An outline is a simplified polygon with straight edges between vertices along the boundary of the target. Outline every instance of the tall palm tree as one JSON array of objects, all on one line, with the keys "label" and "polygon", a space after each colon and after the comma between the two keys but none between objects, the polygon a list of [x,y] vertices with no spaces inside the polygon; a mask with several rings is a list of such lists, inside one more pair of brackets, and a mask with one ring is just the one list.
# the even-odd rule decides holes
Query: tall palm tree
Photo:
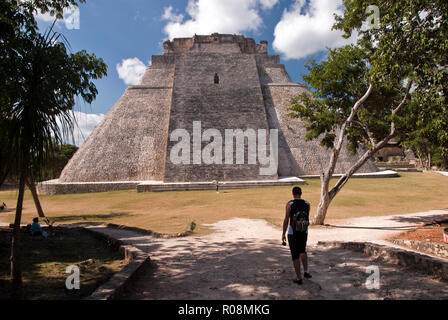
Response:
[{"label": "tall palm tree", "polygon": [[67,52],[68,43],[62,34],[53,31],[53,25],[45,34],[41,34],[37,31],[37,27],[23,28],[15,32],[13,39],[14,50],[4,50],[7,54],[6,58],[15,61],[15,72],[8,75],[8,79],[4,80],[6,85],[14,89],[10,91],[8,99],[1,99],[2,122],[7,123],[8,149],[14,156],[16,160],[15,164],[19,177],[19,188],[11,247],[11,272],[12,294],[13,298],[21,297],[22,275],[20,259],[20,228],[25,184],[34,185],[34,179],[31,174],[31,166],[35,170],[43,167],[47,159],[58,144],[72,131],[73,123],[73,115],[72,110],[75,104],[75,97],[79,97],[88,103],[92,102],[97,94],[97,89],[92,80],[101,78],[107,74],[107,67],[104,62],[93,54],[89,54],[84,51],[73,53]]}]

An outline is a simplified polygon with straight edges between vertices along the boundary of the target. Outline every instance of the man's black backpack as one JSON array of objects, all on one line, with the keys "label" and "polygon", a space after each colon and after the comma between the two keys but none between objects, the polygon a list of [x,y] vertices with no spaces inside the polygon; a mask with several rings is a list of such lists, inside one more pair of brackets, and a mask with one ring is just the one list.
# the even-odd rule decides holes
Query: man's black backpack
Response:
[{"label": "man's black backpack", "polygon": [[299,232],[305,232],[308,230],[309,222],[309,205],[306,201],[302,200],[294,200],[294,201],[291,207],[292,213],[291,225],[294,231]]}]

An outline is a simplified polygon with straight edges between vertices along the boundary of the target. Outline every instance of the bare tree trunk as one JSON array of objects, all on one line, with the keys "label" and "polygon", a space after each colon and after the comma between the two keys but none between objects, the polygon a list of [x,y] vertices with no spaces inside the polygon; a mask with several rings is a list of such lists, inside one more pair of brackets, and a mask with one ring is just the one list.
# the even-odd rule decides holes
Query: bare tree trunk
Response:
[{"label": "bare tree trunk", "polygon": [[317,208],[316,214],[312,223],[316,225],[323,225],[325,220],[326,214],[331,201],[329,194],[329,187],[330,179],[327,179],[326,175],[324,172],[321,176],[321,192],[320,201]]},{"label": "bare tree trunk", "polygon": [[27,183],[28,186],[32,194],[33,198],[36,208],[39,217],[44,218],[45,218],[45,215],[41,206],[37,191],[35,182],[34,181],[34,177],[31,171],[28,176]]},{"label": "bare tree trunk", "polygon": [[323,225],[325,220],[328,208],[332,201],[345,185],[348,181],[357,171],[360,168],[378,151],[386,145],[393,137],[393,135],[390,135],[378,143],[370,150],[365,152],[359,160],[342,176],[331,190],[329,190],[329,185],[331,177],[327,177],[323,173],[321,180],[322,180],[321,197],[313,223],[317,225]]},{"label": "bare tree trunk", "polygon": [[[347,182],[359,168],[366,163],[368,159],[372,157],[375,153],[381,149],[395,136],[396,132],[395,124],[392,120],[390,134],[381,141],[377,143],[372,139],[371,140],[372,148],[368,151],[341,177],[333,188],[329,191],[330,180],[332,178],[343,143],[347,126],[353,121],[357,111],[362,104],[370,95],[373,89],[371,84],[363,97],[359,100],[357,102],[353,108],[350,115],[341,128],[335,149],[333,150],[327,170],[321,176],[321,196],[317,211],[312,223],[316,225],[323,225],[325,220],[329,205],[334,198],[340,191]],[[407,101],[412,82],[409,82],[405,96],[399,105],[393,110],[392,115],[396,115]]]},{"label": "bare tree trunk", "polygon": [[315,217],[312,224],[319,225],[323,225],[325,220],[328,209],[332,201],[340,191],[343,187],[358,169],[364,165],[367,161],[391,139],[391,137],[389,137],[377,144],[373,149],[366,152],[363,155],[338,181],[333,188],[329,191],[329,185],[331,177],[326,177],[324,173],[321,178],[322,187],[321,190],[321,196],[320,200]]},{"label": "bare tree trunk", "polygon": [[20,299],[22,296],[22,272],[20,254],[20,228],[22,213],[23,201],[25,188],[26,174],[27,170],[25,169],[20,173],[19,189],[14,226],[12,239],[11,246],[10,267],[11,287],[11,299]]},{"label": "bare tree trunk", "polygon": [[319,204],[317,210],[316,214],[311,224],[323,225],[325,219],[327,211],[332,199],[329,191],[329,187],[330,181],[334,173],[338,158],[343,145],[346,129],[353,120],[355,116],[357,111],[362,104],[370,95],[373,89],[372,83],[363,97],[357,101],[352,110],[350,115],[344,123],[341,128],[336,145],[330,158],[329,164],[325,172],[321,176],[321,196]]},{"label": "bare tree trunk", "polygon": [[423,157],[424,161],[424,163],[423,170],[428,171],[428,155],[426,152]]},{"label": "bare tree trunk", "polygon": [[423,163],[423,161],[421,153],[418,149],[417,151],[417,157],[418,157],[421,169],[424,169],[425,167]]}]

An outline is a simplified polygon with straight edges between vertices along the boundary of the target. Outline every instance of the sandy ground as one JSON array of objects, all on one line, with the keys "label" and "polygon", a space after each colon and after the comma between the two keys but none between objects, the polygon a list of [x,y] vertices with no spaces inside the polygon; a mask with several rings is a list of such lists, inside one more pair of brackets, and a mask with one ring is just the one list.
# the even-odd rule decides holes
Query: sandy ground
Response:
[{"label": "sandy ground", "polygon": [[[317,246],[317,241],[339,240],[344,241],[360,240],[383,243],[384,238],[415,226],[421,223],[448,216],[448,211],[431,211],[429,212],[398,216],[368,217],[340,221],[329,227],[314,228],[309,231],[309,269],[313,276],[312,280],[306,280],[302,287],[292,283],[294,275],[288,247],[281,246],[281,231],[269,225],[263,220],[235,219],[219,222],[210,226],[217,232],[206,236],[164,240],[145,236],[122,230],[102,230],[138,247],[151,255],[152,265],[147,268],[132,289],[124,294],[123,299],[178,299],[182,300],[207,299],[448,299],[448,285],[427,275],[392,265],[377,262],[362,254],[343,249],[325,248]],[[365,270],[372,265],[379,266],[381,283],[380,289],[369,290],[364,286],[369,275]]]}]

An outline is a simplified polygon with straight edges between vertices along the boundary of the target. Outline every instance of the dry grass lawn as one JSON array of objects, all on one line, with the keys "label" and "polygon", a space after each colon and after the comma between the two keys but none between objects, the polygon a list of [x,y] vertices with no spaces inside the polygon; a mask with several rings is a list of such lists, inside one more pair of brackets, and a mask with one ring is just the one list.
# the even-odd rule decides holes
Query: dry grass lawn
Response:
[{"label": "dry grass lawn", "polygon": [[[57,224],[81,222],[114,223],[137,227],[163,233],[183,232],[192,220],[198,224],[197,232],[203,234],[209,232],[205,224],[236,217],[266,220],[277,227],[281,226],[286,202],[291,199],[290,187],[274,187],[269,188],[234,190],[221,191],[218,195],[215,191],[200,191],[153,193],[138,193],[134,191],[124,191],[103,193],[48,196],[41,196],[42,205],[48,217],[57,221]],[[446,194],[448,187],[448,178],[435,173],[402,173],[399,178],[375,179],[351,179],[335,199],[329,210],[327,221],[355,217],[400,214],[448,208],[448,200]],[[319,200],[320,181],[312,179],[307,181],[308,185],[302,186],[305,199],[311,202],[313,216]],[[0,213],[0,222],[12,222],[17,192],[0,192],[0,203],[4,201],[8,204],[10,212]],[[30,223],[36,213],[30,193],[28,191],[25,198],[23,223]]]}]

